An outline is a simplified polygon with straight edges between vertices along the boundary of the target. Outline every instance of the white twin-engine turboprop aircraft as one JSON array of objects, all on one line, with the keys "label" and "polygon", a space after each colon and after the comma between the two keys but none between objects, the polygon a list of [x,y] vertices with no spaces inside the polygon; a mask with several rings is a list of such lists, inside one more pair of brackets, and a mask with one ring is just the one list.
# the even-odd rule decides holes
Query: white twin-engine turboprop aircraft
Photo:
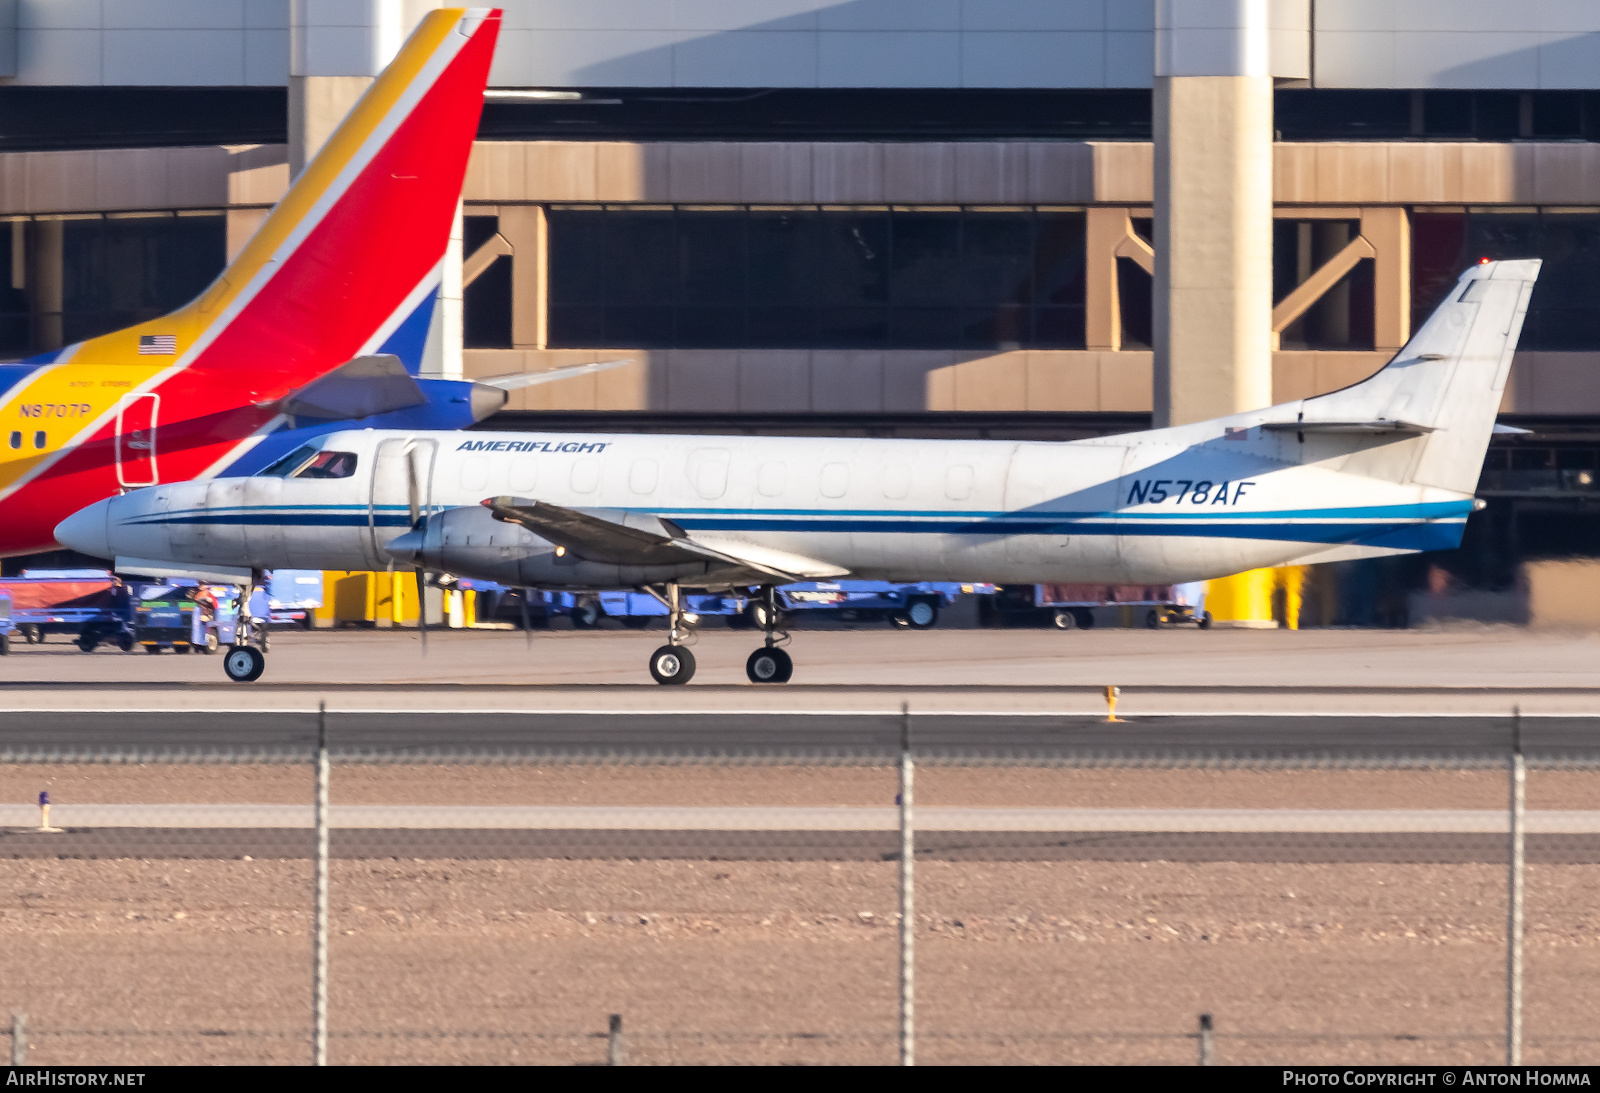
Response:
[{"label": "white twin-engine turboprop aircraft", "polygon": [[[1475,265],[1389,365],[1361,383],[1318,397],[1180,427],[1065,443],[706,436],[350,431],[332,433],[250,477],[151,486],[91,505],[57,527],[59,542],[137,573],[168,567],[232,567],[243,584],[266,568],[383,569],[397,565],[520,586],[588,590],[635,586],[655,592],[670,610],[670,641],[651,654],[649,672],[661,683],[685,683],[694,672],[678,588],[760,587],[767,597],[766,640],[746,664],[752,682],[785,682],[793,670],[775,629],[773,587],[793,581],[841,577],[1016,582],[1174,583],[1222,576],[1254,568],[1452,548],[1460,541],[1539,263],[1520,259]],[[242,643],[225,660],[230,677],[253,680],[265,666],[260,650]]]}]

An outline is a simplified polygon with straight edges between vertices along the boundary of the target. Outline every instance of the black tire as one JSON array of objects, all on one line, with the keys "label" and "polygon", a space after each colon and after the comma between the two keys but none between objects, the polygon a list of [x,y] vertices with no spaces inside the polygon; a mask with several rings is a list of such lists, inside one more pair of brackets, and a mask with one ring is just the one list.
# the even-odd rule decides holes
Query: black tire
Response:
[{"label": "black tire", "polygon": [[761,684],[778,684],[787,683],[792,676],[793,668],[792,660],[784,649],[763,647],[753,652],[747,660],[746,668],[747,676],[752,683]]},{"label": "black tire", "polygon": [[939,614],[939,607],[937,601],[926,599],[917,599],[909,602],[904,612],[906,623],[911,629],[930,629],[937,625]]},{"label": "black tire", "polygon": [[160,644],[147,644],[143,646],[146,653],[149,654],[159,654],[162,650]]},{"label": "black tire", "polygon": [[629,629],[640,630],[648,628],[651,622],[651,616],[639,616],[630,615],[624,616],[620,619],[623,626]]},{"label": "black tire", "polygon": [[85,653],[93,653],[99,644],[95,638],[87,636],[83,636],[78,639],[76,643],[79,649]]},{"label": "black tire", "polygon": [[173,647],[174,654],[189,654],[193,652],[194,646],[190,643],[175,643]]},{"label": "black tire", "polygon": [[1076,612],[1070,610],[1058,609],[1053,612],[1051,619],[1052,625],[1058,630],[1074,630],[1079,628]]},{"label": "black tire", "polygon": [[224,671],[228,678],[235,682],[252,682],[260,678],[266,667],[266,658],[262,651],[250,645],[234,645],[229,648],[223,663]]},{"label": "black tire", "polygon": [[42,636],[37,627],[31,625],[27,625],[19,628],[26,644],[35,644],[39,642]]},{"label": "black tire", "polygon": [[132,635],[126,632],[122,632],[116,639],[116,643],[120,650],[124,652],[130,652],[136,644]]},{"label": "black tire", "polygon": [[1095,624],[1095,619],[1093,614],[1088,608],[1078,608],[1073,610],[1074,615],[1079,629],[1088,630],[1093,628]]},{"label": "black tire", "polygon": [[0,656],[10,655],[11,647],[11,637],[9,633],[0,633]]},{"label": "black tire", "polygon": [[219,641],[214,631],[208,631],[203,644],[195,647],[195,651],[205,655],[211,655],[217,653],[219,646]]},{"label": "black tire", "polygon": [[580,603],[571,608],[568,613],[574,629],[589,629],[598,627],[604,617],[604,612],[599,603]]},{"label": "black tire", "polygon": [[1212,615],[1208,612],[1203,612],[1198,621],[1198,628],[1206,631],[1212,627],[1213,620]]},{"label": "black tire", "polygon": [[660,685],[685,685],[694,675],[696,664],[693,655],[688,648],[671,644],[660,647],[652,653],[649,663],[650,674]]},{"label": "black tire", "polygon": [[1162,623],[1161,612],[1157,609],[1150,609],[1146,614],[1144,620],[1145,627],[1151,629],[1160,629]]}]

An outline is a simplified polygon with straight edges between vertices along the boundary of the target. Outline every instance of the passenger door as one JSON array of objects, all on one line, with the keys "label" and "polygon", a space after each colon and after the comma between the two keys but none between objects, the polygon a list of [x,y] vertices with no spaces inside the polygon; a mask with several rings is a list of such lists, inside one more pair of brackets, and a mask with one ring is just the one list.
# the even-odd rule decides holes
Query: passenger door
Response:
[{"label": "passenger door", "polygon": [[415,501],[422,516],[432,511],[432,482],[438,447],[433,440],[407,438],[391,438],[380,441],[373,464],[367,516],[369,563],[374,570],[390,569],[391,560],[383,549],[384,544],[409,528],[412,522],[413,485],[415,481]]},{"label": "passenger door", "polygon": [[116,423],[115,450],[118,484],[126,489],[155,485],[159,480],[156,443],[159,396],[151,392],[125,396],[119,401]]}]

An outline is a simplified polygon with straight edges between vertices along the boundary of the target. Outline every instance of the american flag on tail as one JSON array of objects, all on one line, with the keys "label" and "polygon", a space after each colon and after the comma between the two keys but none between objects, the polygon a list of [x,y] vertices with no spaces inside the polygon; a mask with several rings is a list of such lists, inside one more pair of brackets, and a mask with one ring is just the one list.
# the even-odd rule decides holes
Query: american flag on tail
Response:
[{"label": "american flag on tail", "polygon": [[164,334],[140,335],[138,350],[139,355],[176,355],[176,335]]}]

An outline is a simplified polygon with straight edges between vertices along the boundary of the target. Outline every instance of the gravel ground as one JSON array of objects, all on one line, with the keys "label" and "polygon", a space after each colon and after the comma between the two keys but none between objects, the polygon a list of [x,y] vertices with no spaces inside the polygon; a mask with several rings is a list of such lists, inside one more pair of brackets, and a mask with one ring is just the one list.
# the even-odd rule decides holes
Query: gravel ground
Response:
[{"label": "gravel ground", "polygon": [[[919,862],[918,1018],[923,1062],[1192,1062],[1196,1014],[1216,1014],[1219,1060],[1246,1063],[1490,1063],[1499,1057],[1503,1017],[1504,871],[1490,866],[1313,865]],[[332,1059],[336,1062],[597,1062],[608,1013],[624,1013],[633,1062],[882,1063],[893,1059],[895,926],[893,863],[604,862],[385,860],[333,864]],[[6,899],[0,917],[6,961],[0,1005],[28,1012],[32,1063],[299,1062],[308,1055],[308,867],[303,861],[38,861],[0,861]],[[1600,994],[1594,903],[1597,867],[1530,866],[1526,1061],[1593,1061],[1600,1049],[1590,1017]]]}]

